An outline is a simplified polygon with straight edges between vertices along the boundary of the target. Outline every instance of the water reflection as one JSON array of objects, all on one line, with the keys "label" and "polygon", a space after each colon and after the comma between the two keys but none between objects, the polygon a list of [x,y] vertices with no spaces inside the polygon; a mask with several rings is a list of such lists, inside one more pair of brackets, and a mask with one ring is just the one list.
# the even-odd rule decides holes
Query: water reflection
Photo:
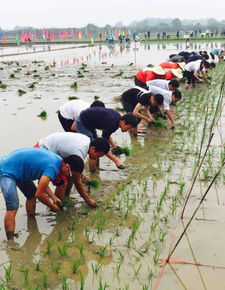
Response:
[{"label": "water reflection", "polygon": [[[128,62],[132,56],[134,51],[137,58],[137,64],[142,66],[146,65],[145,60],[146,57],[152,57],[149,60],[152,64],[157,65],[163,58],[166,59],[169,54],[176,53],[183,50],[191,51],[196,50],[211,50],[212,48],[223,47],[224,44],[216,42],[206,43],[194,43],[190,42],[184,43],[142,43],[133,42],[129,43],[116,44],[118,43],[95,46],[87,46],[77,47],[74,45],[33,45],[30,47],[26,46],[22,47],[7,47],[1,48],[1,61],[20,60],[24,60],[28,61],[35,60],[40,60],[48,62],[50,65],[54,61],[62,66],[75,65],[79,65],[83,62],[91,64],[102,62],[102,60],[116,64],[122,65]],[[19,54],[17,55],[3,56],[8,54]],[[22,55],[22,53],[27,53],[29,54]],[[149,55],[149,51],[151,51],[151,55]]]}]

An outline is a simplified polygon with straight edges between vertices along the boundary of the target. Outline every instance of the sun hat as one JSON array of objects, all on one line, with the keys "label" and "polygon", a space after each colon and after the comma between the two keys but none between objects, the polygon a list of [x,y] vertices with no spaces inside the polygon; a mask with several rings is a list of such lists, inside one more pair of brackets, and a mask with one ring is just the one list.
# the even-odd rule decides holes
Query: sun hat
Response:
[{"label": "sun hat", "polygon": [[150,70],[159,75],[165,75],[165,71],[161,68],[163,67],[157,66],[150,68]]},{"label": "sun hat", "polygon": [[180,79],[184,78],[183,77],[182,71],[179,67],[178,69],[171,69],[171,71],[175,77],[179,78]]},{"label": "sun hat", "polygon": [[184,62],[178,62],[179,67],[183,70],[184,70],[186,63]]}]

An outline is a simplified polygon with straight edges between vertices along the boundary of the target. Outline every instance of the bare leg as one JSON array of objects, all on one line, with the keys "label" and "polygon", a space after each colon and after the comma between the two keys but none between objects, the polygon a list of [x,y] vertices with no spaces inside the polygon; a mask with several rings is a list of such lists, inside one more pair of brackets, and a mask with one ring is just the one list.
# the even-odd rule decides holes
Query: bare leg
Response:
[{"label": "bare leg", "polygon": [[8,240],[13,240],[14,236],[15,226],[16,222],[15,224],[15,217],[17,213],[17,209],[15,210],[11,210],[6,212],[4,220],[5,229],[6,235]]},{"label": "bare leg", "polygon": [[27,199],[26,202],[26,211],[28,216],[30,216],[35,215],[36,207],[36,198],[34,197],[31,199]]},{"label": "bare leg", "polygon": [[99,159],[90,159],[89,157],[89,169],[91,173],[92,171],[92,173],[96,171],[99,167]]},{"label": "bare leg", "polygon": [[67,182],[62,185],[56,187],[55,191],[55,195],[59,198],[61,199],[59,200],[64,200],[65,196],[65,194],[67,186]]},{"label": "bare leg", "polygon": [[67,185],[65,191],[65,196],[68,197],[72,188],[73,184],[74,184],[73,181],[72,177],[67,177]]}]

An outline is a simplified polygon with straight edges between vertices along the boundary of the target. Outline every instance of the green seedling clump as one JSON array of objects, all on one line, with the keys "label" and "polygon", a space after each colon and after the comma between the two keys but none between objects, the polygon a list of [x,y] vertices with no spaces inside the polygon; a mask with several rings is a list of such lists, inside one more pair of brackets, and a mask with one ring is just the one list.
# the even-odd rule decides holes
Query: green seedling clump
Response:
[{"label": "green seedling clump", "polygon": [[29,88],[35,88],[35,84],[36,84],[38,83],[34,82],[27,87]]},{"label": "green seedling clump", "polygon": [[2,83],[2,81],[0,81],[0,88],[4,89],[8,86],[6,84]]},{"label": "green seedling clump", "polygon": [[98,100],[100,97],[96,95],[94,96],[94,100]]},{"label": "green seedling clump", "polygon": [[27,92],[20,89],[18,91],[19,96],[20,96],[26,93]]},{"label": "green seedling clump", "polygon": [[84,180],[83,183],[94,189],[97,189],[99,187],[100,183],[98,180],[93,179],[91,180]]},{"label": "green seedling clump", "polygon": [[77,82],[73,82],[70,87],[74,89],[77,89],[78,85],[77,86]]},{"label": "green seedling clump", "polygon": [[74,96],[70,96],[69,95],[68,100],[76,100],[80,98],[75,96]]},{"label": "green seedling clump", "polygon": [[152,123],[153,126],[155,127],[166,128],[166,124],[165,124],[164,120],[154,120]]},{"label": "green seedling clump", "polygon": [[116,148],[112,148],[111,151],[114,155],[118,156],[124,154],[127,156],[130,156],[131,151],[129,147],[114,147]]},{"label": "green seedling clump", "polygon": [[47,112],[46,111],[42,111],[38,116],[39,117],[47,117]]},{"label": "green seedling clump", "polygon": [[148,64],[147,67],[155,67],[151,64]]},{"label": "green seedling clump", "polygon": [[116,73],[113,77],[112,75],[113,78],[119,77],[123,75],[123,71],[121,70],[117,75]]}]

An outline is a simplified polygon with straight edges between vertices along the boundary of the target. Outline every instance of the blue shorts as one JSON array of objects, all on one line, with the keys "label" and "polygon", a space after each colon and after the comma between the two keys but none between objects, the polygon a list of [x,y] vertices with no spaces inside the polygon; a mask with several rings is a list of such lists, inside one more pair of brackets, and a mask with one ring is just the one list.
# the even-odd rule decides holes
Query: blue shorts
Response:
[{"label": "blue shorts", "polygon": [[5,176],[1,176],[0,174],[0,187],[4,197],[7,211],[14,210],[18,209],[19,205],[19,199],[16,186],[17,188],[17,185],[26,197],[28,199],[35,197],[36,189],[36,188],[35,184],[31,181],[16,181],[12,178]]},{"label": "blue shorts", "polygon": [[91,131],[85,127],[80,118],[81,117],[79,117],[75,119],[77,130],[80,133],[85,135],[89,137],[92,142],[95,139],[92,131]]}]

